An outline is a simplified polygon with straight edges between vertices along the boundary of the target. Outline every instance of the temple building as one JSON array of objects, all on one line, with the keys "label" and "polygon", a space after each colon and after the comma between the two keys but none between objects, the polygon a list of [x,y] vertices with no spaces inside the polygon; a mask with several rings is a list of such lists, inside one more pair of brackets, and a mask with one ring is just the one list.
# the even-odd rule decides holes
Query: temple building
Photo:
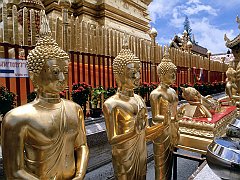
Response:
[{"label": "temple building", "polygon": [[229,51],[226,53],[221,53],[215,54],[211,54],[210,59],[210,60],[214,61],[218,61],[222,63],[224,61],[225,64],[229,64],[231,62],[235,60],[233,59],[235,59],[233,54]]},{"label": "temple building", "polygon": [[[121,0],[114,0],[116,1],[108,0],[73,0],[69,9],[69,13],[77,17],[81,20],[87,21],[93,24],[96,24],[127,32],[139,37],[146,39],[149,39],[148,33],[150,26],[149,24],[150,20],[149,13],[147,9],[148,6],[152,0],[127,0],[129,1]],[[58,4],[58,0],[42,0],[49,18],[52,17],[61,16],[61,9]]]},{"label": "temple building", "polygon": [[[182,37],[180,37],[177,35],[175,35],[171,43],[170,42],[170,47],[172,47],[178,49],[184,50],[188,50],[188,45],[186,45],[190,42],[189,39],[188,35],[186,31],[184,31]],[[199,55],[207,57],[207,55],[208,49],[199,45],[196,42],[195,44],[194,35],[193,37],[193,42],[191,42],[191,45],[189,50],[194,53]]]},{"label": "temple building", "polygon": [[[58,17],[61,21],[62,15],[62,10],[63,6],[67,9],[69,16],[69,20],[72,14],[76,18],[77,16],[80,21],[84,21],[94,25],[98,25],[124,32],[128,32],[128,33],[143,39],[150,39],[148,34],[150,27],[149,23],[150,19],[149,13],[147,9],[152,0],[114,0],[116,1],[108,0],[45,0],[2,0],[9,8],[8,13],[8,17],[11,16],[11,9],[12,5],[16,5],[19,13],[25,7],[30,10],[31,9],[38,11],[42,9],[46,9],[45,10],[50,22],[50,28],[53,30],[56,25],[56,20]],[[2,12],[0,18],[0,23],[2,18]],[[39,22],[37,18],[36,16],[36,22]]]},{"label": "temple building", "polygon": [[[226,46],[231,49],[235,59],[234,58],[234,63],[235,69],[238,65],[240,60],[240,33],[232,40],[229,39],[225,33],[224,39],[226,42]],[[240,20],[238,16],[237,16],[236,20],[239,25],[238,27],[240,30]]]}]

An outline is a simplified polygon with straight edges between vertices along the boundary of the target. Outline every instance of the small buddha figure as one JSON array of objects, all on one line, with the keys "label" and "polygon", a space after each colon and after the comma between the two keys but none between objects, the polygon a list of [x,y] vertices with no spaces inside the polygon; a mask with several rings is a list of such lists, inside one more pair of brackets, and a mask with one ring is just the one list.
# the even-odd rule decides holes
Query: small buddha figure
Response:
[{"label": "small buddha figure", "polygon": [[[179,110],[180,112],[183,108],[184,110],[184,116],[192,118],[212,118],[212,114],[211,113],[206,106],[204,106],[202,102],[202,98],[201,94],[194,88],[192,87],[188,87],[186,88],[182,88],[182,94],[183,98],[187,100],[188,103],[182,105]],[[206,98],[204,98],[204,103],[209,103],[209,100]]]},{"label": "small buddha figure", "polygon": [[225,92],[227,96],[220,98],[219,101],[225,101],[227,100],[230,104],[231,105],[236,105],[236,102],[240,101],[240,97],[237,94],[238,88],[236,82],[236,72],[233,68],[231,64],[231,62],[226,72],[227,80],[226,78],[227,84],[226,82]]},{"label": "small buddha figure", "polygon": [[4,117],[2,125],[2,145],[4,168],[7,179],[26,179],[30,180],[39,179],[53,179],[57,180],[64,179],[83,179],[86,172],[89,153],[88,147],[86,141],[86,133],[84,123],[84,116],[81,107],[74,102],[60,98],[59,93],[67,86],[69,58],[68,54],[63,51],[52,38],[45,12],[41,12],[41,20],[40,37],[36,46],[29,54],[27,58],[28,62],[28,68],[30,77],[37,89],[37,98],[32,102],[16,108],[11,111]]},{"label": "small buddha figure", "polygon": [[225,91],[227,96],[229,97],[232,104],[236,104],[235,103],[237,100],[238,99],[240,100],[238,97],[240,96],[236,96],[238,88],[236,84],[235,85],[236,77],[236,72],[231,65],[230,66],[226,72],[227,80]]},{"label": "small buddha figure", "polygon": [[173,150],[179,139],[179,126],[177,121],[178,119],[177,115],[178,97],[174,89],[169,86],[174,83],[176,79],[176,70],[177,70],[176,66],[172,63],[166,48],[165,52],[164,57],[161,62],[157,68],[157,72],[160,80],[160,84],[150,95],[150,100],[152,111],[152,120],[154,125],[158,124],[162,124],[164,126],[164,130],[157,138],[153,140],[154,155],[155,167],[155,180],[166,180],[171,179],[172,165],[172,154]]},{"label": "small buddha figure", "polygon": [[123,47],[118,56],[114,59],[113,68],[114,75],[118,86],[118,90],[116,94],[109,98],[104,102],[103,109],[106,125],[106,129],[109,142],[112,147],[112,161],[114,169],[115,178],[119,180],[142,180],[146,179],[147,153],[146,140],[150,140],[154,138],[163,131],[162,125],[148,127],[147,110],[144,100],[138,95],[134,93],[134,89],[140,84],[140,60],[131,52],[125,39]]}]

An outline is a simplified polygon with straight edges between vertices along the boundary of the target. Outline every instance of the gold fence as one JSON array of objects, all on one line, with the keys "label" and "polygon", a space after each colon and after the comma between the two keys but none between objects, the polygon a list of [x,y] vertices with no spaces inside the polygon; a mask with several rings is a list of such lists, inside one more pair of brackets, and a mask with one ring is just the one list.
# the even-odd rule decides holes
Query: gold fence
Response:
[{"label": "gold fence", "polygon": [[[49,18],[49,22],[55,39],[62,48],[67,51],[71,51],[88,53],[108,56],[115,57],[121,49],[124,35],[124,32],[98,25],[89,23],[74,17],[73,15],[70,16],[66,9],[63,9],[62,17]],[[18,11],[16,6],[14,4],[10,10],[5,3],[3,3],[2,12],[2,21],[3,27],[0,28],[0,42],[4,42],[12,44],[27,46],[35,46],[38,36],[40,19],[39,18],[39,12],[35,10],[31,9],[30,10],[25,7],[22,11]],[[202,68],[205,70],[224,72],[227,70],[227,65],[216,61],[210,61],[209,58],[173,48],[170,48],[170,56],[176,66],[183,67],[195,67],[198,69]],[[130,48],[141,61],[150,62],[154,65],[160,63],[163,56],[164,47],[156,43],[154,47],[154,39],[150,40],[143,39],[128,34],[129,38],[129,44]],[[0,49],[0,57],[3,57],[3,49]],[[9,53],[10,57],[14,57],[13,51]]]}]

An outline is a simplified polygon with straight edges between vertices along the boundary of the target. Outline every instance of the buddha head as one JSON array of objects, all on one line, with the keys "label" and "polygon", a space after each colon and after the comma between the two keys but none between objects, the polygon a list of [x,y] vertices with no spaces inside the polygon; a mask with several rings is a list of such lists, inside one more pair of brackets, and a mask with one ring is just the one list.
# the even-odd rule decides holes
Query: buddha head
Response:
[{"label": "buddha head", "polygon": [[131,89],[138,87],[140,82],[140,61],[131,51],[128,47],[128,43],[125,36],[125,41],[124,41],[122,49],[116,58],[114,59],[113,64],[113,71],[118,87],[122,87],[126,88]]},{"label": "buddha head", "polygon": [[182,91],[182,97],[188,101],[197,102],[201,102],[201,98],[202,98],[201,94],[196,89],[192,87],[189,87],[185,88],[181,87]]},{"label": "buddha head", "polygon": [[68,69],[69,57],[67,53],[61,49],[52,37],[47,18],[44,11],[41,11],[41,18],[40,37],[37,43],[35,49],[31,50],[27,58],[27,66],[31,80],[33,81],[34,86],[38,92],[43,92],[48,93],[57,94],[64,89],[67,85],[68,73]]},{"label": "buddha head", "polygon": [[163,58],[161,62],[157,67],[157,73],[159,77],[161,83],[168,85],[172,85],[171,84],[175,83],[176,79],[176,73],[177,67],[173,64],[171,59],[170,58],[169,54],[167,50],[167,48],[165,48],[165,50]]}]

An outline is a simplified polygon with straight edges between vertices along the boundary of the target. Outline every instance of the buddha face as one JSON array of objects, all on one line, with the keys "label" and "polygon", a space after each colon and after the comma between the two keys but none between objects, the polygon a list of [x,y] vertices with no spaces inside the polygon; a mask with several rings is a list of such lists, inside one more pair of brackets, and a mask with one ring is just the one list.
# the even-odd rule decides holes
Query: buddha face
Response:
[{"label": "buddha face", "polygon": [[37,81],[37,83],[39,86],[41,91],[47,93],[58,94],[59,92],[64,90],[67,85],[68,75],[68,61],[66,60],[47,60],[46,63],[43,68],[39,75],[39,77]]},{"label": "buddha face", "polygon": [[188,100],[186,101],[200,102],[202,97],[200,93],[194,88],[190,87],[186,88],[184,88],[183,91],[182,95],[184,99]]},{"label": "buddha face", "polygon": [[[130,89],[138,87],[140,83],[140,67],[139,63],[131,63],[127,64],[127,65],[125,69],[125,73],[124,73],[125,75],[124,83],[122,84],[126,85],[124,86]],[[124,78],[124,77],[120,77],[120,78]]]},{"label": "buddha face", "polygon": [[164,83],[165,84],[170,85],[175,83],[176,79],[176,69],[172,69],[174,68],[170,69],[169,69],[165,75],[160,75],[160,81]]}]

